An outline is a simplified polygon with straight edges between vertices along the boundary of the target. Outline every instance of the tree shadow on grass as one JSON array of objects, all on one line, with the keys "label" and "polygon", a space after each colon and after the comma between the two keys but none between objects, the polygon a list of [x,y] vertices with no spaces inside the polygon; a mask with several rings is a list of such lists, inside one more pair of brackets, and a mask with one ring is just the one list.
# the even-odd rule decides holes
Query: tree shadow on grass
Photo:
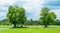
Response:
[{"label": "tree shadow on grass", "polygon": [[27,27],[10,27],[10,29],[19,28],[29,28]]}]

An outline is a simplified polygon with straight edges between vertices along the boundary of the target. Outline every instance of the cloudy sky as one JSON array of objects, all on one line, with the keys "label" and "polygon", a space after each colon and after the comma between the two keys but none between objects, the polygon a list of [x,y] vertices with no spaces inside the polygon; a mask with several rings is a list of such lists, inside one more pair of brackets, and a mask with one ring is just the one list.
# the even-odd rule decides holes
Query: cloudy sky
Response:
[{"label": "cloudy sky", "polygon": [[55,12],[56,16],[57,14],[57,19],[59,19],[60,17],[60,0],[0,0],[0,20],[1,20],[5,19],[8,11],[8,7],[11,5],[15,5],[23,7],[26,9],[26,15],[28,18],[26,19],[29,19],[38,20],[41,8],[46,7],[50,8],[50,11]]}]

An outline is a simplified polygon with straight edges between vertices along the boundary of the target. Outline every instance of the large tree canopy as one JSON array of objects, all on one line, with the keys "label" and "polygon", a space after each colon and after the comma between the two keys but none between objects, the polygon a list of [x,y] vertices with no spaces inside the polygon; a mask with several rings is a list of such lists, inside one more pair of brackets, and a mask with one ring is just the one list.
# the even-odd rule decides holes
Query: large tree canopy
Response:
[{"label": "large tree canopy", "polygon": [[39,20],[41,20],[45,26],[46,28],[49,23],[50,25],[50,22],[54,22],[56,18],[56,16],[54,12],[48,12],[51,10],[49,8],[46,7],[42,8],[40,16],[41,16]]},{"label": "large tree canopy", "polygon": [[25,9],[23,7],[13,6],[9,6],[8,12],[7,16],[9,20],[14,26],[15,28],[17,24],[24,24],[24,23],[26,20]]},{"label": "large tree canopy", "polygon": [[47,16],[46,19],[47,17],[47,22],[50,24],[54,23],[56,18],[56,16],[54,12],[50,12]]}]

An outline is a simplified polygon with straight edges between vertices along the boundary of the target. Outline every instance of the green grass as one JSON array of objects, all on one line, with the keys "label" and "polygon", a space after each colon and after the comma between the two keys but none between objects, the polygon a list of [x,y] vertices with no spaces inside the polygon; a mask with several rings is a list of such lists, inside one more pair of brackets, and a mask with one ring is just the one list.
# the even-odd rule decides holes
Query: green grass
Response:
[{"label": "green grass", "polygon": [[43,27],[39,28],[10,28],[6,29],[8,28],[0,30],[0,33],[60,33],[60,26],[56,26],[52,27],[54,26],[50,26],[47,28],[41,28]]}]

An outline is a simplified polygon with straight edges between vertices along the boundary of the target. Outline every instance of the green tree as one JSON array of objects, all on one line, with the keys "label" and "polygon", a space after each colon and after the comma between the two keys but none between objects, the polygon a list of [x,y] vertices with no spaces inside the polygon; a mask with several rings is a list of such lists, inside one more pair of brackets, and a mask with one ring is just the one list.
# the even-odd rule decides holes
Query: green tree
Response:
[{"label": "green tree", "polygon": [[46,28],[49,23],[50,25],[50,22],[54,22],[56,18],[56,16],[54,12],[48,12],[51,10],[46,7],[45,7],[43,8],[42,8],[40,16],[41,16],[39,20],[41,20],[45,26]]},{"label": "green tree", "polygon": [[2,19],[4,20],[0,20],[0,25],[10,25],[9,21],[7,20],[9,19]]},{"label": "green tree", "polygon": [[39,20],[41,20],[45,26],[46,28],[47,26],[47,19],[46,18],[49,13],[49,9],[47,7],[43,7],[45,8],[42,8],[40,16],[41,16]]},{"label": "green tree", "polygon": [[30,20],[31,26],[33,24],[33,20],[31,18]]},{"label": "green tree", "polygon": [[54,24],[55,25],[60,25],[60,20],[58,19],[57,19]]},{"label": "green tree", "polygon": [[16,6],[9,6],[8,12],[7,16],[9,20],[14,26],[15,27],[17,27],[17,24],[24,24],[25,20],[26,22],[25,10],[24,8]]},{"label": "green tree", "polygon": [[47,18],[46,16],[48,24],[54,24],[56,18],[56,14],[54,12],[50,12],[47,16]]}]

